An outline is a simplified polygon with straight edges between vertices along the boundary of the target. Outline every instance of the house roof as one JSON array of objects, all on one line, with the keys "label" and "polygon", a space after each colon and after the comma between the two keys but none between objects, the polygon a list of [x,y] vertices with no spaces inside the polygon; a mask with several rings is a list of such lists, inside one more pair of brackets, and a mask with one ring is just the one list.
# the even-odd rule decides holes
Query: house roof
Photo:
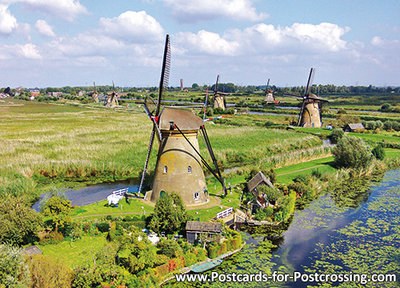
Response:
[{"label": "house roof", "polygon": [[162,111],[160,115],[159,125],[161,130],[170,130],[170,122],[174,122],[180,130],[186,131],[193,130],[199,130],[201,125],[203,125],[203,120],[199,117],[193,114],[190,110],[186,110],[181,108],[177,108],[165,107]]},{"label": "house roof", "polygon": [[208,222],[192,221],[188,221],[186,224],[186,230],[188,231],[192,231],[211,232],[220,233],[222,230],[222,223],[218,222]]},{"label": "house roof", "polygon": [[362,123],[350,123],[349,125],[348,123],[348,127],[353,130],[360,129],[365,129]]},{"label": "house roof", "polygon": [[42,250],[38,247],[35,245],[27,247],[23,249],[22,248],[22,252],[29,255],[39,254],[43,254]]},{"label": "house roof", "polygon": [[263,183],[268,186],[273,188],[274,187],[270,180],[260,171],[247,183],[249,192],[250,191],[253,191],[259,185]]}]

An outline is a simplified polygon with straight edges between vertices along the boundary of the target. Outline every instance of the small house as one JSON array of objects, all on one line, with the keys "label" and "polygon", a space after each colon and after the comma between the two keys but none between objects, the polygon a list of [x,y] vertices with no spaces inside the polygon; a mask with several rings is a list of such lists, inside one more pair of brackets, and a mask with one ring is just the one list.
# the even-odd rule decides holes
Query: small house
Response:
[{"label": "small house", "polygon": [[347,124],[344,129],[345,132],[357,132],[357,131],[365,129],[362,123],[350,123],[352,124]]},{"label": "small house", "polygon": [[27,247],[23,249],[22,248],[22,253],[32,256],[33,255],[39,254],[43,254],[42,250],[39,247],[35,245]]},{"label": "small house", "polygon": [[200,234],[206,234],[207,238],[211,238],[211,239],[217,236],[221,235],[223,226],[222,223],[218,222],[208,222],[192,221],[188,221],[186,224],[186,237],[188,242],[192,244],[194,244],[195,240],[199,238]]},{"label": "small house", "polygon": [[260,195],[257,189],[258,186],[259,188],[259,185],[266,185],[269,187],[274,188],[274,187],[270,180],[260,171],[247,183],[248,189],[248,190],[254,194],[256,198],[253,204],[252,205],[252,211],[253,211],[259,208],[265,208],[268,204],[268,200],[266,195]]}]

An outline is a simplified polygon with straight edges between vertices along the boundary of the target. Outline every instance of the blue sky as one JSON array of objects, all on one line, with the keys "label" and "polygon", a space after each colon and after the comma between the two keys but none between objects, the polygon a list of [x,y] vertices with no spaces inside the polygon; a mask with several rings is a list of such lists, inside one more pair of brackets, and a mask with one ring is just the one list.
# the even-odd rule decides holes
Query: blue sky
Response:
[{"label": "blue sky", "polygon": [[181,77],[187,87],[193,83],[212,84],[219,73],[222,82],[232,82],[239,85],[262,85],[269,77],[272,84],[279,86],[305,85],[310,67],[316,67],[315,84],[400,86],[400,1],[377,1],[277,0],[273,1],[249,0],[109,0],[0,0],[0,60],[2,71],[0,86],[50,87],[88,85],[94,81],[100,85],[111,84],[112,80],[119,86],[157,86],[161,68],[161,57],[166,32],[171,35],[172,59],[170,85],[178,87]]}]

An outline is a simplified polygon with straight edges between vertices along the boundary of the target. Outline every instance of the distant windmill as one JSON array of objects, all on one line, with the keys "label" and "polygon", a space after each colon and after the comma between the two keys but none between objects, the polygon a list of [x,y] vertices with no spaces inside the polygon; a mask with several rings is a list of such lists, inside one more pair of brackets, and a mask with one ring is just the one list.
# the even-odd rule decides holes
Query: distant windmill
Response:
[{"label": "distant windmill", "polygon": [[226,108],[226,106],[225,95],[227,94],[219,91],[218,92],[219,76],[218,74],[217,77],[216,83],[214,87],[213,107],[214,108],[220,108],[223,110],[227,109]]},{"label": "distant windmill", "polygon": [[268,79],[265,91],[266,95],[265,102],[269,104],[276,103],[273,93],[275,92],[271,89],[269,89],[269,87],[270,79]]},{"label": "distant windmill", "polygon": [[183,79],[180,79],[180,91],[183,91]]},{"label": "distant windmill", "polygon": [[97,89],[95,82],[93,82],[94,87],[94,91],[93,91],[91,96],[95,103],[98,103],[99,101]]},{"label": "distant windmill", "polygon": [[113,90],[107,93],[107,97],[105,105],[107,107],[113,107],[118,106],[118,95],[115,90],[115,86],[113,81],[112,80],[113,86]]},{"label": "distant windmill", "polygon": [[[150,97],[146,98],[144,108],[153,125],[147,155],[141,180],[139,187],[139,193],[141,192],[149,161],[155,136],[157,136],[159,147],[150,200],[154,202],[161,197],[167,192],[175,192],[179,194],[186,205],[201,204],[208,202],[209,198],[203,169],[203,165],[216,177],[221,184],[226,194],[225,186],[213,152],[203,123],[203,119],[195,115],[189,110],[173,107],[165,107],[161,109],[161,102],[163,89],[168,87],[168,83],[170,63],[170,46],[169,37],[167,34],[166,39],[159,90],[158,99],[154,100]],[[198,139],[199,130],[203,136],[215,168],[213,170],[200,153]]]},{"label": "distant windmill", "polygon": [[297,126],[304,127],[313,127],[320,128],[322,125],[320,106],[320,102],[330,102],[327,100],[325,100],[311,93],[311,88],[315,70],[314,68],[311,68],[307,84],[305,91],[304,96],[300,96],[287,94],[283,95],[284,96],[295,97],[302,98],[302,104],[301,109],[299,115]]}]

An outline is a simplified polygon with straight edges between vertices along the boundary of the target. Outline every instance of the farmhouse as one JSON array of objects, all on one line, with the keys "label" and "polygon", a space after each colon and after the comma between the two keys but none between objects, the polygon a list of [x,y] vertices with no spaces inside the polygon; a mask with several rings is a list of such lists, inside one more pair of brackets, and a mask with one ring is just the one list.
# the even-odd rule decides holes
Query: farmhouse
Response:
[{"label": "farmhouse", "polygon": [[350,123],[352,124],[347,124],[344,129],[345,132],[356,132],[360,130],[365,129],[362,123]]},{"label": "farmhouse", "polygon": [[188,242],[192,244],[194,244],[195,240],[198,239],[199,235],[204,233],[206,234],[208,238],[212,238],[216,235],[220,235],[222,232],[222,223],[218,222],[215,223],[211,222],[187,221],[186,226],[186,237]]}]

